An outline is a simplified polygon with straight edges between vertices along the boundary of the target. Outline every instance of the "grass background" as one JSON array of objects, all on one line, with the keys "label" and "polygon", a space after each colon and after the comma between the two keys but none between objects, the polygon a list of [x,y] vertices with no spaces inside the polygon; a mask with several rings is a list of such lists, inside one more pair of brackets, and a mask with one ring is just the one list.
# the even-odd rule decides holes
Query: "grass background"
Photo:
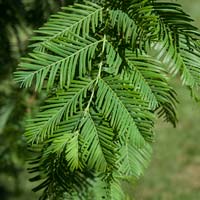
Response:
[{"label": "grass background", "polygon": [[[156,137],[155,143],[153,145],[154,152],[152,161],[144,176],[133,190],[136,200],[200,200],[200,122],[200,103],[195,103],[190,97],[189,91],[185,88],[177,81],[174,83],[180,103],[178,106],[178,111],[179,121],[176,130],[169,124],[159,121],[155,127]],[[178,0],[178,2],[182,4],[184,8],[195,20],[195,24],[200,28],[200,0]]]}]

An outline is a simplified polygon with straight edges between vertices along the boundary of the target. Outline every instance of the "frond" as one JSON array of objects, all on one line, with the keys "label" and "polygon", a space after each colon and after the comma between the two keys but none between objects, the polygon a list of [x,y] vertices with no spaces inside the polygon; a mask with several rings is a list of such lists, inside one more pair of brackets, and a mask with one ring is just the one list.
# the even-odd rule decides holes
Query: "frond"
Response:
[{"label": "frond", "polygon": [[126,197],[126,195],[125,195],[123,190],[121,184],[120,180],[116,177],[115,178],[115,174],[113,172],[112,178],[109,182],[107,179],[108,184],[107,182],[108,187],[107,185],[108,189],[108,197],[107,199],[115,200],[119,200],[127,198]]},{"label": "frond", "polygon": [[81,168],[81,164],[79,162],[79,132],[77,131],[73,133],[69,132],[69,133],[65,131],[65,133],[64,134],[60,136],[56,136],[54,140],[53,140],[49,150],[46,152],[51,151],[60,154],[65,153],[65,158],[68,164],[69,168],[70,171],[74,171],[79,168]]},{"label": "frond", "polygon": [[172,36],[168,33],[163,40],[164,41],[156,42],[151,44],[151,48],[147,48],[147,52],[153,57],[163,63],[171,74],[174,76],[178,74],[179,72],[183,84],[192,87],[192,88],[199,85],[198,64],[199,56],[200,52],[198,48],[196,47],[195,42],[196,41],[188,40],[184,35],[180,35],[179,37],[178,46],[174,45]]},{"label": "frond", "polygon": [[[43,190],[43,193],[40,199],[44,200],[48,198],[59,199],[59,198],[63,199],[63,194],[79,194],[76,196],[80,197],[84,195],[88,189],[88,187],[91,187],[91,181],[93,178],[93,172],[86,169],[82,170],[78,170],[71,172],[67,166],[68,166],[64,156],[60,155],[59,157],[58,155],[54,153],[48,154],[44,154],[35,159],[29,164],[33,167],[29,168],[29,172],[34,174],[33,178],[30,179],[30,181],[40,181],[39,185],[32,190],[35,191]],[[45,149],[43,149],[44,151],[45,153]]]},{"label": "frond", "polygon": [[77,76],[81,77],[85,75],[87,71],[91,71],[91,62],[96,50],[97,45],[104,40],[96,40],[90,37],[83,38],[76,36],[76,40],[67,40],[66,42],[64,37],[62,40],[56,40],[49,42],[45,43],[45,47],[48,49],[48,53],[36,51],[29,54],[31,56],[28,58],[23,58],[18,70],[15,74],[15,80],[25,87],[30,87],[35,79],[36,83],[35,88],[36,91],[40,91],[45,84],[48,89],[52,88],[54,84],[58,81],[61,88],[65,85],[69,86],[70,83],[73,79],[77,69],[78,73]]},{"label": "frond", "polygon": [[122,63],[122,60],[118,52],[117,51],[110,42],[106,41],[105,45],[106,57],[106,63],[108,66],[103,68],[104,71],[110,74],[117,75],[119,73],[120,67]]},{"label": "frond", "polygon": [[123,70],[122,69],[121,78],[128,81],[129,83],[133,85],[135,91],[138,91],[143,99],[149,103],[149,107],[154,111],[157,109],[161,109],[162,111],[159,116],[165,116],[165,119],[175,125],[177,120],[176,113],[176,106],[177,102],[175,93],[171,86],[168,83],[167,72],[164,68],[162,63],[158,60],[144,53],[138,55],[131,51],[127,50],[125,55],[127,60],[128,68]]},{"label": "frond", "polygon": [[100,171],[105,172],[107,167],[107,162],[102,149],[97,127],[90,114],[88,112],[84,117],[81,123],[81,131],[80,135],[82,142],[80,150],[82,155],[82,159],[85,164],[86,162],[87,167],[91,169],[95,169],[98,171]]},{"label": "frond", "polygon": [[[93,199],[104,200],[104,199],[109,200],[124,200],[126,199],[126,195],[124,193],[122,189],[120,180],[116,177],[116,173],[114,173],[107,176],[103,174],[103,175],[101,174],[96,178],[91,192],[93,197],[91,200]],[[90,200],[90,198],[88,199]]]},{"label": "frond", "polygon": [[122,188],[122,185],[119,179],[118,178],[117,176],[116,178],[114,177],[110,184],[110,191],[109,198],[107,199],[115,200],[119,200],[123,199],[125,200],[127,196],[124,192]]},{"label": "frond", "polygon": [[[116,165],[115,164],[117,159],[117,145],[115,144],[116,140],[115,135],[116,137],[116,135],[115,131],[111,128],[109,122],[105,121],[103,121],[101,115],[100,117],[96,114],[94,115],[93,116],[95,123],[96,121],[96,125],[98,132],[98,134],[102,150],[104,154],[108,167],[112,167]],[[102,120],[99,122],[97,121]]]},{"label": "frond", "polygon": [[118,137],[125,141],[129,138],[133,139],[133,140],[137,146],[142,146],[144,143],[144,139],[139,130],[129,109],[134,113],[139,109],[139,105],[144,107],[139,110],[145,115],[144,109],[148,110],[146,103],[140,99],[140,96],[132,90],[128,90],[129,86],[128,84],[126,85],[122,82],[118,80],[113,79],[113,77],[109,77],[104,79],[100,79],[98,83],[97,97],[96,102],[97,106],[100,110],[104,117],[110,121],[112,127],[118,131],[119,135]]},{"label": "frond", "polygon": [[169,2],[157,1],[155,1],[152,3],[154,11],[158,16],[162,22],[163,23],[168,26],[173,34],[183,34],[187,36],[193,37],[197,37],[197,39],[200,35],[198,28],[192,25],[192,21],[193,21],[189,15],[184,12],[181,5],[177,3]]},{"label": "frond", "polygon": [[181,37],[180,38],[180,54],[182,58],[184,63],[184,67],[183,69],[181,78],[183,83],[184,84],[193,88],[198,87],[200,86],[200,49],[196,46],[194,41],[189,41],[183,36]]},{"label": "frond", "polygon": [[[102,123],[97,121],[102,118],[95,115],[93,120],[93,116],[88,113],[79,112],[78,114],[71,117],[69,117],[67,121],[63,121],[58,125],[58,129],[54,131],[53,135],[46,141],[51,143],[49,147],[46,151],[47,154],[56,153],[59,155],[65,155],[65,158],[68,164],[69,170],[73,171],[76,169],[82,169],[84,165],[89,169],[94,169],[104,172],[108,165],[113,166],[115,162],[115,152],[116,146],[113,144],[114,138],[113,132],[108,123],[104,122]],[[111,155],[114,158],[109,159]]]},{"label": "frond", "polygon": [[[174,77],[177,73],[182,72],[186,72],[187,69],[185,67],[179,51],[179,48],[174,44],[172,35],[170,33],[166,33],[164,32],[168,30],[164,30],[163,33],[164,35],[161,41],[151,43],[151,48],[147,47],[146,50],[151,56],[158,60],[168,69],[169,73],[171,73]],[[185,79],[188,79],[188,75],[184,76]]]},{"label": "frond", "polygon": [[57,126],[63,119],[67,120],[69,116],[71,116],[75,113],[80,110],[83,110],[83,104],[84,98],[86,98],[87,91],[89,90],[92,85],[94,81],[92,80],[84,79],[80,79],[82,80],[74,80],[67,91],[57,91],[56,96],[51,98],[46,101],[46,105],[41,108],[43,110],[36,117],[35,119],[30,119],[26,129],[26,135],[28,143],[39,143],[50,137],[53,133]]},{"label": "frond", "polygon": [[135,0],[128,2],[128,11],[124,11],[127,12],[131,19],[133,19],[135,23],[138,27],[138,33],[140,36],[139,40],[145,41],[146,40],[151,40],[149,41],[157,40],[159,32],[160,26],[159,28],[158,17],[153,13],[154,9],[152,4],[151,1],[148,0],[134,1]]},{"label": "frond", "polygon": [[49,155],[53,153],[57,153],[57,157],[63,156],[69,169],[71,172],[75,171],[79,169],[81,170],[84,168],[84,164],[81,159],[81,152],[79,151],[81,147],[81,130],[76,128],[78,127],[79,122],[82,118],[83,117],[82,112],[78,112],[77,114],[72,116],[68,117],[67,121],[65,120],[64,120],[58,124],[57,130],[54,131],[52,135],[49,139],[46,139],[45,143],[49,144],[48,148],[46,150],[46,154]]},{"label": "frond", "polygon": [[[131,51],[127,50],[125,56],[126,54],[126,58],[129,69],[123,69],[121,75],[122,79],[129,81],[129,83],[133,85],[135,90],[135,91],[139,91],[141,95],[144,100],[150,103],[150,105],[149,105],[153,110],[158,106],[158,102],[155,95],[152,90],[151,87],[148,82],[147,76],[144,75],[150,73],[153,79],[157,79],[159,71],[163,71],[163,70],[161,65],[150,57],[144,54],[145,55],[137,55]],[[164,77],[160,76],[162,77],[161,82]]]},{"label": "frond", "polygon": [[120,165],[119,170],[120,175],[121,173],[122,178],[135,177],[135,179],[137,179],[143,175],[144,171],[148,166],[150,162],[151,158],[152,151],[151,147],[147,142],[142,148],[138,148],[132,144],[127,144],[123,146],[120,150],[120,157],[118,161],[119,165]]},{"label": "frond", "polygon": [[39,30],[35,31],[38,35],[33,37],[32,39],[35,43],[30,46],[32,47],[36,47],[38,50],[38,47],[45,47],[45,44],[49,42],[50,41],[64,37],[67,38],[74,38],[72,37],[74,36],[70,34],[72,33],[83,36],[84,37],[88,35],[90,31],[95,32],[97,26],[102,22],[103,8],[89,1],[85,1],[85,3],[83,4],[77,4],[77,3],[72,6],[62,8],[62,12],[58,12],[57,14],[52,15],[52,16],[48,22],[41,28]]},{"label": "frond", "polygon": [[[156,1],[152,3],[154,9],[154,13],[158,16],[159,22],[162,25],[160,31],[160,41],[154,42],[151,44],[153,48],[149,51],[154,52],[155,58],[159,60],[164,63],[172,74],[175,75],[180,72],[182,83],[192,88],[199,85],[199,80],[198,76],[199,68],[197,63],[199,51],[198,45],[196,45],[196,40],[199,40],[200,33],[196,27],[191,24],[192,20],[190,16],[184,12],[182,8],[179,4],[170,2],[162,2]],[[196,57],[194,61],[192,58]],[[196,53],[193,54],[194,50]]]},{"label": "frond", "polygon": [[133,46],[134,48],[137,41],[136,41],[139,36],[139,32],[138,28],[133,19],[132,19],[124,12],[120,10],[110,10],[109,13],[111,24],[112,27],[117,29],[118,35],[120,35],[120,38],[125,40],[125,42],[131,44],[132,48]]}]

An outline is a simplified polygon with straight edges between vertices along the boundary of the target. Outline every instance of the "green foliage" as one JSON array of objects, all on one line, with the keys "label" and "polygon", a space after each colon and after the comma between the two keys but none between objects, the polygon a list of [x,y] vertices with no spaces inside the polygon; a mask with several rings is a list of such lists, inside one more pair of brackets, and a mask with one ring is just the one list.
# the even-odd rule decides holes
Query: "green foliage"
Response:
[{"label": "green foliage", "polygon": [[48,91],[48,96],[40,111],[35,117],[28,120],[25,134],[28,143],[37,156],[31,162],[30,172],[35,174],[31,181],[40,180],[40,184],[33,191],[44,190],[41,199],[108,199],[118,200],[127,198],[121,188],[121,180],[138,179],[148,165],[151,155],[151,143],[153,139],[153,133],[154,121],[157,116],[161,117],[170,122],[175,126],[177,121],[176,112],[177,96],[170,83],[171,76],[180,74],[183,84],[194,90],[199,86],[199,60],[200,62],[199,34],[195,27],[190,24],[191,20],[189,16],[181,10],[181,6],[175,3],[164,3],[159,1],[134,0],[128,1],[93,2],[85,1],[83,3],[63,8],[61,12],[54,14],[45,25],[37,31],[30,46],[32,50],[28,57],[23,58],[14,79],[26,88],[33,86],[37,92]]}]

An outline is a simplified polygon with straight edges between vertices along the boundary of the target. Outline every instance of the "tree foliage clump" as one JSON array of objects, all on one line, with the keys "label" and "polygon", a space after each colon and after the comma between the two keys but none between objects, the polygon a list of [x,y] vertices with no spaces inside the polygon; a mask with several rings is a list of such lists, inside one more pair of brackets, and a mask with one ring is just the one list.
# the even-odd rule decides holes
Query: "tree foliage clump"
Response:
[{"label": "tree foliage clump", "polygon": [[84,1],[67,7],[63,7],[61,11],[53,15],[47,23],[37,31],[30,46],[32,50],[28,57],[23,57],[14,78],[24,87],[28,88],[34,85],[35,91],[40,92],[45,90],[48,94],[46,100],[37,115],[33,118],[28,120],[25,134],[27,141],[35,156],[31,162],[30,173],[37,174],[30,180],[40,181],[34,192],[43,189],[42,199],[125,199],[126,197],[121,188],[121,180],[128,180],[133,177],[137,179],[142,175],[151,158],[151,144],[154,135],[153,130],[155,117],[161,117],[170,122],[175,126],[177,121],[176,110],[177,99],[176,93],[170,83],[171,77],[178,75],[182,81],[194,94],[200,83],[200,58],[199,33],[195,27],[191,24],[192,20],[182,9],[179,4],[152,0],[103,1]]}]

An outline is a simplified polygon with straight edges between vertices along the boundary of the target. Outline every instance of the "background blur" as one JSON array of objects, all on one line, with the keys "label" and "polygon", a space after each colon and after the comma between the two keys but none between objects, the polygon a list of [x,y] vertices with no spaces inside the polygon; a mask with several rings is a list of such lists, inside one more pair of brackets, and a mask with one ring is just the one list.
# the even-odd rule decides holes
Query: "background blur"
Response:
[{"label": "background blur", "polygon": [[[27,165],[25,161],[28,154],[23,136],[25,115],[31,115],[37,108],[40,102],[43,98],[42,96],[38,97],[31,89],[28,91],[19,90],[12,81],[12,73],[15,69],[19,61],[19,57],[27,53],[27,39],[32,35],[32,30],[37,28],[43,24],[47,19],[50,13],[55,12],[62,5],[66,5],[72,2],[68,0],[0,0],[0,92],[0,200],[37,200],[37,195],[30,190],[34,186],[27,180],[30,178],[25,169]],[[196,103],[190,98],[190,94],[186,89],[182,87],[179,81],[175,80],[174,85],[178,94],[180,104],[178,105],[179,121],[176,130],[169,124],[158,121],[155,129],[156,135],[156,139],[153,145],[154,151],[153,158],[150,166],[146,171],[145,175],[139,182],[137,186],[127,185],[127,192],[134,196],[136,200],[196,200],[200,199],[200,128],[199,124],[200,120],[200,103]],[[200,28],[200,0],[176,0],[181,3],[186,11],[195,19],[195,24]]]}]

